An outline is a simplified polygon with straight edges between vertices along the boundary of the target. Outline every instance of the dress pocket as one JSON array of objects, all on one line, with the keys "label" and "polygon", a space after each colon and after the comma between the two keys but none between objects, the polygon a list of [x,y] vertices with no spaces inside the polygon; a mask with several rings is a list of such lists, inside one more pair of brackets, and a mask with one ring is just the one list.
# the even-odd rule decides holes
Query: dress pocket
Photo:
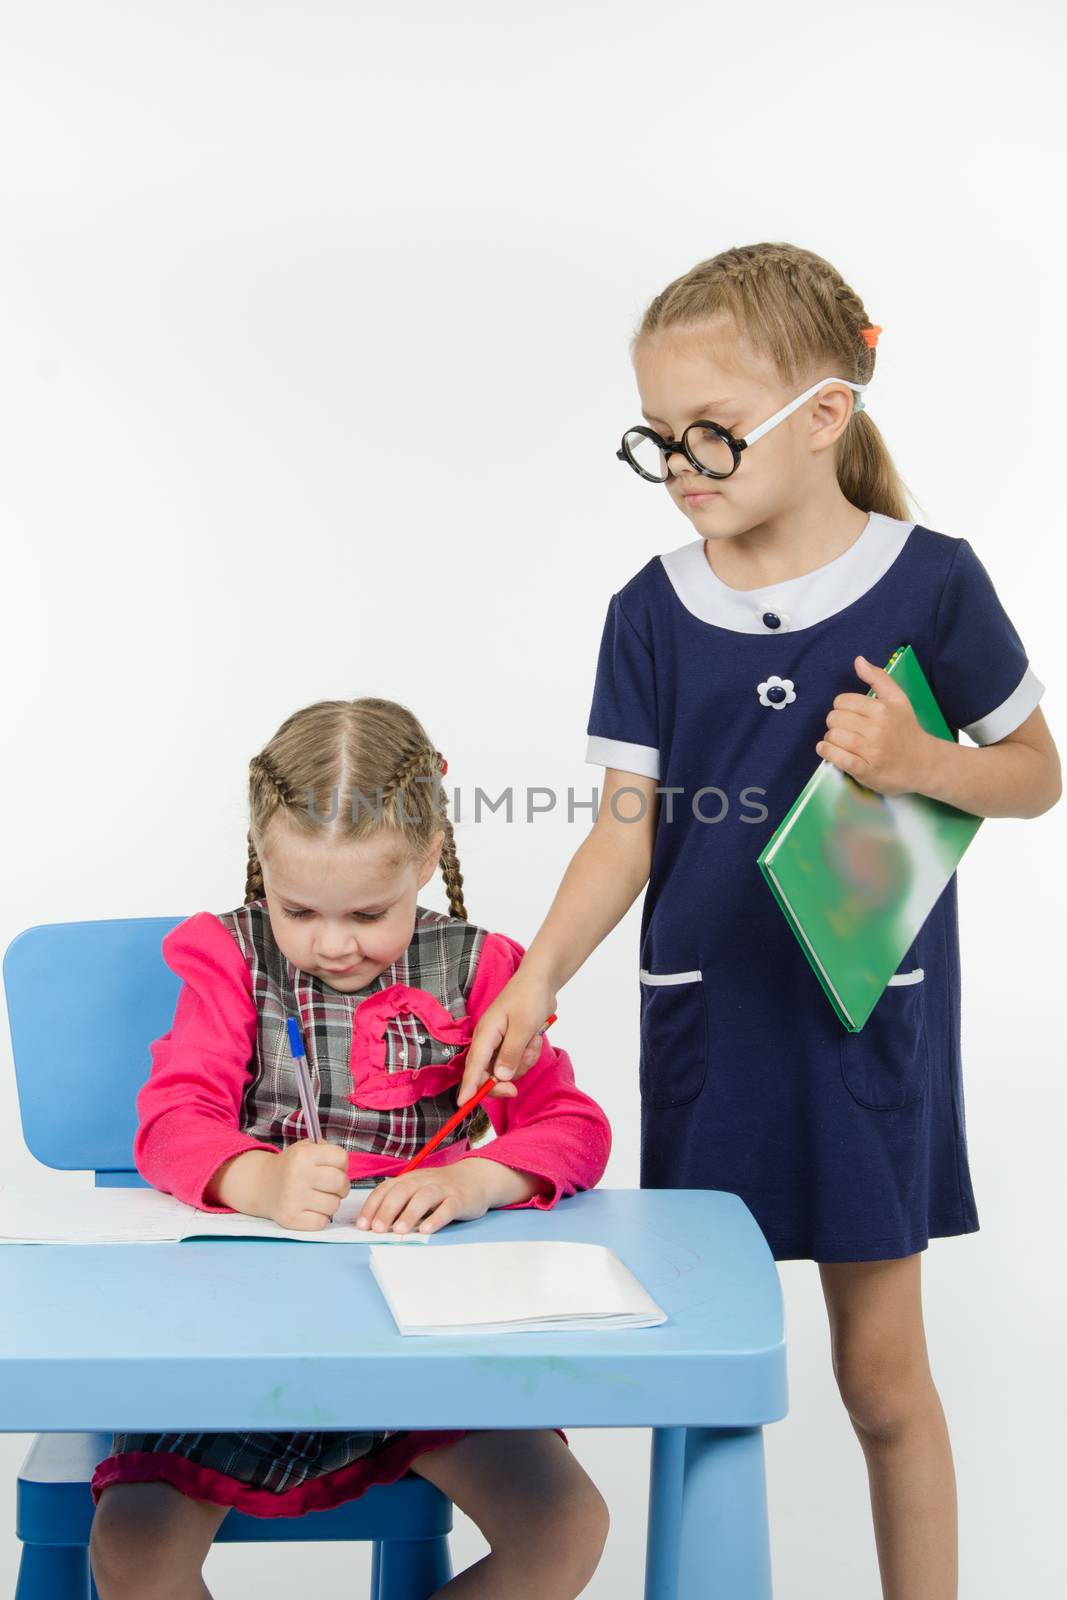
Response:
[{"label": "dress pocket", "polygon": [[707,1013],[702,975],[699,971],[655,973],[641,969],[640,1062],[640,1090],[643,1101],[656,1108],[669,1108],[687,1104],[699,1096],[705,1082],[708,1040]]},{"label": "dress pocket", "polygon": [[843,1034],[839,1039],[842,1076],[847,1090],[858,1103],[870,1109],[900,1109],[920,1097],[925,1090],[929,1063],[925,1022],[925,975],[922,968],[908,963],[893,976],[860,1032]]}]

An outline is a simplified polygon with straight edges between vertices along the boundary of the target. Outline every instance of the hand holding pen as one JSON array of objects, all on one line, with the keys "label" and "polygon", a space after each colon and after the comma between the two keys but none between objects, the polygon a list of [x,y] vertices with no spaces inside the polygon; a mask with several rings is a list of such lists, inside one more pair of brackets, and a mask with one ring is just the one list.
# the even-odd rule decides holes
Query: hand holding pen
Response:
[{"label": "hand holding pen", "polygon": [[258,1158],[255,1199],[249,1208],[254,1214],[266,1216],[284,1227],[301,1231],[320,1231],[328,1226],[349,1189],[347,1150],[323,1141],[302,1039],[296,1018],[290,1017],[287,1024],[303,1117],[308,1137],[275,1154],[251,1151],[246,1159]]}]

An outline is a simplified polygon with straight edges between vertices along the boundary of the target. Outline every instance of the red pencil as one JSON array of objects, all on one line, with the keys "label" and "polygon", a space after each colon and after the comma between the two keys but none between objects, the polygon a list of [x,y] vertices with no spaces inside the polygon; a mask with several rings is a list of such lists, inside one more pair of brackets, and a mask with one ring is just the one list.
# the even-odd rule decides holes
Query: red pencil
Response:
[{"label": "red pencil", "polygon": [[[453,1130],[470,1114],[495,1087],[497,1080],[490,1076],[468,1100],[461,1105],[442,1127],[400,1170],[395,1176],[403,1176],[419,1165],[442,1141]],[[539,1031],[543,1033],[557,1018],[557,1014],[552,1013]]]}]

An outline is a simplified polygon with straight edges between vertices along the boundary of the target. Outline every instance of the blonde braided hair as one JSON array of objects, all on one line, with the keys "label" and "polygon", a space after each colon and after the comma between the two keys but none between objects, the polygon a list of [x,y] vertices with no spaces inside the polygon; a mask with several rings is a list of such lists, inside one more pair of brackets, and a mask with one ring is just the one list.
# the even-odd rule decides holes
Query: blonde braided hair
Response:
[{"label": "blonde braided hair", "polygon": [[[440,864],[452,917],[467,922],[462,877],[446,795],[440,781],[446,762],[408,708],[389,700],[370,698],[321,701],[300,710],[285,720],[269,742],[249,763],[249,812],[248,851],[244,905],[263,898],[264,882],[259,853],[271,822],[277,817],[303,835],[348,842],[368,838],[385,830],[395,837],[397,862],[419,859],[427,853],[437,832],[443,833]],[[480,1107],[469,1120],[468,1137],[475,1140],[491,1128],[488,1117]],[[322,796],[331,796],[329,812],[323,816]]]},{"label": "blonde braided hair", "polygon": [[[443,793],[437,781],[445,766],[444,757],[426,741],[411,748],[396,770],[391,781],[383,791],[383,805],[392,804],[398,813],[407,811],[410,804],[418,805],[421,799],[427,811],[427,826],[431,816],[435,830],[440,829],[444,834],[441,850],[440,865],[448,898],[451,915],[460,920],[468,920],[462,890],[463,879],[456,849],[453,828],[444,805]],[[435,795],[441,795],[440,807],[435,804]],[[431,786],[434,792],[432,796],[426,793]]]},{"label": "blonde braided hair", "polygon": [[[768,357],[784,382],[801,390],[825,373],[865,385],[875,373],[876,352],[861,335],[870,322],[860,297],[829,262],[811,251],[786,243],[772,242],[728,249],[700,263],[666,286],[649,304],[632,339],[631,353],[652,334],[676,328],[699,332],[711,318],[724,317],[747,344]],[[855,412],[837,443],[837,479],[844,497],[862,510],[911,521],[907,492],[880,432],[866,410]]]}]

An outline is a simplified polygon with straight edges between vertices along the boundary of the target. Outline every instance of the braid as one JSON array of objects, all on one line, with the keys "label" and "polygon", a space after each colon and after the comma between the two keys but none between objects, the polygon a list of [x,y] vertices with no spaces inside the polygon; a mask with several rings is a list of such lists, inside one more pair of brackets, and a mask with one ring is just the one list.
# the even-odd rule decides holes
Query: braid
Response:
[{"label": "braid", "polygon": [[[444,835],[440,856],[440,864],[449,902],[450,915],[459,920],[468,921],[462,889],[463,877],[460,868],[451,819],[447,815],[445,794],[438,781],[432,785],[415,782],[431,775],[436,781],[446,765],[441,753],[427,744],[408,751],[383,792],[383,802],[400,800],[404,813],[409,815],[430,805],[435,810]],[[492,1131],[492,1124],[484,1107],[478,1106],[465,1121],[465,1135],[471,1144],[481,1140]],[[421,806],[409,811],[407,804],[409,787],[421,797]],[[432,800],[424,793],[428,789],[432,791]]]},{"label": "braid", "polygon": [[[254,791],[258,786],[263,792],[263,810],[264,824],[278,808],[295,805],[295,793],[266,756],[261,753],[252,758],[249,764],[250,786]],[[248,853],[244,904],[248,905],[263,897],[265,892],[262,868],[254,842],[252,828],[248,833]]]},{"label": "braid", "polygon": [[838,344],[857,352],[855,367],[861,382],[869,382],[875,366],[875,350],[862,338],[862,329],[870,325],[870,320],[860,297],[831,264],[818,257],[812,257],[809,264],[812,289],[825,308],[827,319],[838,335]]},{"label": "braid", "polygon": [[462,889],[463,881],[452,825],[446,810],[446,797],[438,779],[445,765],[443,755],[427,743],[410,749],[406,752],[383,793],[383,804],[399,802],[405,816],[420,816],[428,810],[445,833],[439,860],[449,902],[450,914],[459,920],[468,920]]},{"label": "braid", "polygon": [[[410,788],[413,794],[418,794],[420,789],[425,789],[427,785],[416,786],[415,779],[431,777],[433,770],[439,770],[442,757],[427,745],[408,750],[395,771],[391,780],[383,789],[383,807],[397,799],[406,800]],[[404,805],[403,809],[406,815],[413,815],[414,811]]]},{"label": "braid", "polygon": [[460,868],[451,819],[444,812],[443,802],[441,821],[445,836],[441,853],[441,869],[448,895],[451,914],[456,918],[464,921],[468,920],[462,889],[463,877]]},{"label": "braid", "polygon": [[[452,822],[445,809],[445,796],[441,790],[441,823],[444,833],[440,863],[448,897],[451,916],[466,922],[468,918],[462,890],[463,880],[456,847]],[[484,1106],[479,1106],[471,1115],[467,1124],[467,1136],[470,1143],[481,1140],[492,1131],[492,1125]]]},{"label": "braid", "polygon": [[247,866],[244,905],[249,905],[264,897],[264,885],[262,869],[254,843],[251,828],[248,834],[248,859]]},{"label": "braid", "polygon": [[250,764],[250,775],[253,781],[259,775],[275,793],[282,805],[289,806],[297,804],[297,794],[278,772],[276,767],[265,754],[261,753],[252,758]]},{"label": "braid", "polygon": [[653,297],[633,341],[664,326],[702,321],[720,311],[730,314],[742,328],[761,331],[761,341],[779,367],[787,369],[827,356],[848,360],[858,379],[866,384],[873,373],[875,355],[860,333],[870,323],[861,299],[830,263],[813,252],[780,241],[727,249],[695,266]]}]

